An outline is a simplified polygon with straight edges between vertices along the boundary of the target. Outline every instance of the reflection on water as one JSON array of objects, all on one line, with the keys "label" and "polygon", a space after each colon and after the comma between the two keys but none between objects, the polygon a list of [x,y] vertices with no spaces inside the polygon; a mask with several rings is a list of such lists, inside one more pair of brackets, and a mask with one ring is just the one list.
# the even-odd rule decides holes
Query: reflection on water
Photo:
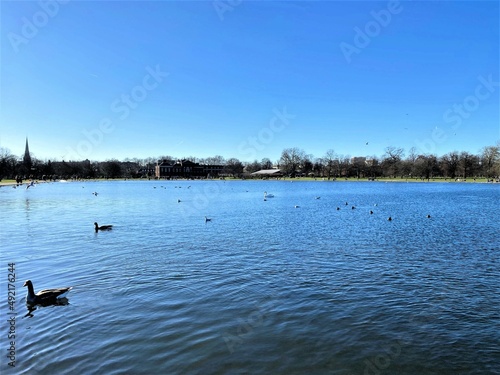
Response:
[{"label": "reflection on water", "polygon": [[[71,301],[63,306],[38,306],[24,311],[22,297],[17,300],[19,315],[32,319],[17,319],[18,374],[84,373],[89,374],[219,374],[250,373],[294,374],[492,374],[497,371],[500,324],[498,318],[500,269],[498,216],[499,186],[481,184],[407,184],[264,181],[234,182],[212,181],[145,182],[125,182],[41,184],[34,189],[0,189],[0,204],[2,227],[0,233],[2,265],[15,261],[18,280],[34,279],[40,288],[53,285],[73,285]],[[95,233],[93,222],[113,224],[113,231]],[[274,198],[263,201],[262,192],[273,192]]]},{"label": "reflection on water", "polygon": [[26,307],[28,311],[24,317],[28,317],[30,318],[34,317],[34,316],[33,312],[37,310],[39,308],[44,308],[52,306],[65,306],[69,304],[69,302],[68,298],[64,297],[62,298],[61,298],[49,301],[44,301],[40,303],[34,304],[26,303]]}]

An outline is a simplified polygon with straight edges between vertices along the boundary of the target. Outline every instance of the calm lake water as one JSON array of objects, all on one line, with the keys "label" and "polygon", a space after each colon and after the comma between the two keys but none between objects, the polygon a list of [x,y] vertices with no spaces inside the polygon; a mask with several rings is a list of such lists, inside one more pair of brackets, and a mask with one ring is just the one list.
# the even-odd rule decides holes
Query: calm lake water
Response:
[{"label": "calm lake water", "polygon": [[[31,189],[0,187],[0,224],[2,312],[0,341],[3,353],[0,365],[2,374],[377,374],[500,374],[500,185],[482,184],[430,183],[245,181],[123,181],[119,182],[79,182],[39,184]],[[31,279],[36,290],[73,285],[66,306],[40,307],[26,315],[24,280]],[[8,263],[16,263],[16,369],[8,367],[7,285]],[[93,222],[114,225],[113,231],[94,233]],[[263,200],[264,191],[275,195]]]}]

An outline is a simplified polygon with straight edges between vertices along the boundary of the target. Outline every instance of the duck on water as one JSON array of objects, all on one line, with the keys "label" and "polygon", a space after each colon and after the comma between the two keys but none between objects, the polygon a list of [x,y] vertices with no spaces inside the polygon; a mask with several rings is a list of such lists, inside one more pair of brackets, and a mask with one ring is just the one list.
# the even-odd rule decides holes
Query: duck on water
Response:
[{"label": "duck on water", "polygon": [[28,292],[26,296],[26,302],[32,305],[41,304],[46,305],[55,303],[59,300],[65,297],[72,287],[68,287],[49,289],[42,290],[36,293],[34,291],[33,283],[29,280],[28,280],[22,285],[28,288]]},{"label": "duck on water", "polygon": [[103,231],[111,230],[113,226],[111,225],[105,225],[99,226],[97,222],[94,223],[95,229],[95,230],[97,233],[100,229],[101,231],[105,230]]}]

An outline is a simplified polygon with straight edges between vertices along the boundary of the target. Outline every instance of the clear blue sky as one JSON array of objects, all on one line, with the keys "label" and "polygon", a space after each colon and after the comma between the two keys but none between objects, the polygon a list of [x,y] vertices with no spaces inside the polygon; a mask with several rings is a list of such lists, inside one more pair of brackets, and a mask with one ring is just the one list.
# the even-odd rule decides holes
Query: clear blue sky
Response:
[{"label": "clear blue sky", "polygon": [[297,147],[316,157],[322,157],[328,149],[350,156],[382,156],[386,147],[417,148],[417,152],[443,154],[455,150],[476,153],[484,146],[493,145],[500,139],[499,99],[499,1],[368,2],[334,1],[315,2],[225,1],[190,2],[72,1],[48,1],[44,10],[38,2],[1,2],[1,70],[0,147],[8,148],[16,156],[24,153],[25,136],[29,138],[31,152],[39,159],[96,160],[155,157],[162,155],[207,157],[216,155],[248,161],[267,157],[276,161],[284,148]]}]

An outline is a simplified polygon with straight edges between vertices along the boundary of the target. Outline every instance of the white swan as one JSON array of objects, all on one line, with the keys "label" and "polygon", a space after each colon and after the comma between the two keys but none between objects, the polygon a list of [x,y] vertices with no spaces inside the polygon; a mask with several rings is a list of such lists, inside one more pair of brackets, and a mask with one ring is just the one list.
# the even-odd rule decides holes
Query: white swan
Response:
[{"label": "white swan", "polygon": [[274,195],[272,194],[268,194],[266,190],[264,193],[264,199],[269,198],[274,198]]}]

